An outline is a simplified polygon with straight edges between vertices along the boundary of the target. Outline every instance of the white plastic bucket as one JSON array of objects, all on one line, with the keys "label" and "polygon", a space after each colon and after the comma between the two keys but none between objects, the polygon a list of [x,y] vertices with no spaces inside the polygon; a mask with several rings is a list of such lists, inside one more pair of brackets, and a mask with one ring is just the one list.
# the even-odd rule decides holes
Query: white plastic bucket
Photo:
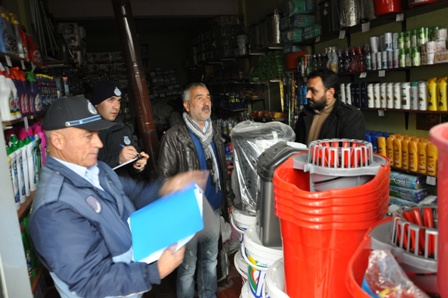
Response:
[{"label": "white plastic bucket", "polygon": [[247,282],[243,284],[239,298],[251,298],[251,295],[249,287],[248,282]]},{"label": "white plastic bucket", "polygon": [[270,265],[274,264],[274,262],[283,257],[283,251],[281,247],[267,247],[263,246],[256,231],[256,224],[248,228],[245,234],[244,240],[241,246],[241,254],[249,266],[248,269],[248,282],[252,297],[260,298],[269,297],[265,293],[265,279],[267,271]]},{"label": "white plastic bucket", "polygon": [[230,220],[231,224],[239,234],[239,242],[242,243],[244,238],[244,235],[247,229],[248,228],[256,223],[256,217],[255,215],[251,216],[246,212],[234,208],[231,215]]},{"label": "white plastic bucket", "polygon": [[248,275],[248,265],[244,259],[241,254],[241,250],[239,250],[235,253],[234,257],[234,261],[235,267],[238,272],[242,277],[242,282],[245,283],[247,282],[248,278],[247,273]]},{"label": "white plastic bucket", "polygon": [[271,298],[290,298],[285,292],[285,283],[284,264],[284,260],[285,259],[281,258],[274,262],[269,268],[267,272],[265,285],[266,287],[266,294]]}]

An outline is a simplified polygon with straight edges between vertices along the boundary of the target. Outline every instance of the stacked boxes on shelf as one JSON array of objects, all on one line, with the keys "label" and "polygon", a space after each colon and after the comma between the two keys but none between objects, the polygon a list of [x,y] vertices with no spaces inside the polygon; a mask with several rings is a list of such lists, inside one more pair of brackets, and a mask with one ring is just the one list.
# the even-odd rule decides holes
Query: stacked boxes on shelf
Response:
[{"label": "stacked boxes on shelf", "polygon": [[151,86],[150,89],[150,99],[159,98],[176,97],[180,96],[182,92],[182,88],[179,83],[176,74],[176,70],[172,69],[167,69],[157,68],[152,71],[150,71],[149,76]]},{"label": "stacked boxes on shelf", "polygon": [[224,58],[234,57],[239,55],[239,51],[237,41],[237,36],[242,34],[243,26],[238,16],[219,16],[210,21],[210,26],[207,26],[208,30],[197,35],[191,38],[191,43],[188,48],[189,64],[194,65],[203,62],[215,61]]},{"label": "stacked boxes on shelf", "polygon": [[281,34],[281,43],[295,43],[314,38],[321,35],[321,26],[316,23],[316,19],[314,14],[315,10],[315,6],[314,1],[302,0],[288,0],[285,4],[283,17],[280,24]]},{"label": "stacked boxes on shelf", "polygon": [[73,57],[73,61],[77,67],[85,67],[86,63],[85,57],[86,53],[86,41],[85,43],[86,36],[86,32],[84,27],[80,26],[76,23],[72,22],[63,22],[57,24],[57,32],[62,35],[69,48],[70,52]]}]

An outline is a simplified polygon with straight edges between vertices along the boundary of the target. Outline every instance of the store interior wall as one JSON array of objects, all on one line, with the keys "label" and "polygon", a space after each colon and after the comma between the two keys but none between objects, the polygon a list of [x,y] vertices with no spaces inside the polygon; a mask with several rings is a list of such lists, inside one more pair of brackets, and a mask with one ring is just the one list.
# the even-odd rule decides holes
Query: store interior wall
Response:
[{"label": "store interior wall", "polygon": [[[143,0],[131,0],[133,10],[136,14],[135,18],[138,39],[140,44],[149,46],[149,68],[176,69],[180,84],[187,84],[188,74],[185,65],[187,44],[196,29],[207,24],[207,19],[217,15],[232,14],[244,15],[245,27],[258,23],[277,8],[282,8],[286,0],[263,1],[255,0],[242,0],[184,1],[180,0],[166,1],[151,1],[151,6]],[[112,10],[112,0],[99,0],[95,1],[83,0],[76,1],[60,0],[48,0],[54,16],[57,20],[78,21],[86,27],[87,37],[87,52],[118,51],[122,50]],[[384,116],[380,117],[377,111],[365,111],[366,127],[371,130],[386,131],[391,131],[421,136],[428,136],[427,130],[416,130],[416,114],[410,112],[408,130],[405,126],[404,113],[386,111]],[[426,26],[434,26],[446,23],[447,8],[437,11],[411,18],[406,24],[412,24],[410,29]],[[401,31],[401,22],[390,24],[370,30],[368,33],[359,33],[351,35],[351,44],[365,44],[371,35],[379,35],[389,31]],[[431,67],[429,74],[427,68],[412,71],[410,80],[427,80],[431,75],[438,76],[446,75],[446,70],[442,67]],[[28,8],[25,0],[2,0],[0,3],[12,11],[17,11],[19,16]],[[315,45],[315,52],[324,52],[325,47],[334,46],[341,48],[347,47],[344,40],[333,39],[327,42],[319,43]],[[386,78],[378,78],[379,81],[406,80],[404,72],[386,72]],[[152,15],[145,22],[144,14]],[[25,26],[29,22],[23,19]]]}]

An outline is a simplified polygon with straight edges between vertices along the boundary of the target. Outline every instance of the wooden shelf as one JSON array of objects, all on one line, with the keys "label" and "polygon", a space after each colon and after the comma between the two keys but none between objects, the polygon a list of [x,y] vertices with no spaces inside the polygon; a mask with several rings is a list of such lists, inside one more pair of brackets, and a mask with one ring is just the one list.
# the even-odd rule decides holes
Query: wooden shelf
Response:
[{"label": "wooden shelf", "polygon": [[21,204],[20,208],[17,211],[19,220],[20,220],[24,217],[25,217],[27,213],[31,207],[31,204],[33,200],[35,192],[31,192],[30,196],[28,196],[25,202]]},{"label": "wooden shelf", "polygon": [[36,275],[33,280],[31,284],[31,289],[33,294],[35,292],[40,280],[42,277],[44,268],[42,267],[44,266],[40,266],[37,268],[37,272]]}]

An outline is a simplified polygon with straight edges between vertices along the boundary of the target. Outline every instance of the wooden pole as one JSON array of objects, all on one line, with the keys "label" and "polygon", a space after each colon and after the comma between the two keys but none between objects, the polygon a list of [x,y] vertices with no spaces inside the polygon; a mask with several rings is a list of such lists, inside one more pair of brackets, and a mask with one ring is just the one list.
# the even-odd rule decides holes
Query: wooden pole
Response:
[{"label": "wooden pole", "polygon": [[158,157],[159,145],[157,131],[154,122],[145,73],[141,58],[140,47],[136,38],[136,30],[131,7],[130,0],[112,0],[114,13],[116,19],[118,23],[118,29],[123,48],[128,77],[128,89],[135,103],[137,115],[137,121],[140,138],[142,141],[144,151],[149,154],[148,166],[151,166],[151,173],[155,171],[157,165],[156,161]]}]

